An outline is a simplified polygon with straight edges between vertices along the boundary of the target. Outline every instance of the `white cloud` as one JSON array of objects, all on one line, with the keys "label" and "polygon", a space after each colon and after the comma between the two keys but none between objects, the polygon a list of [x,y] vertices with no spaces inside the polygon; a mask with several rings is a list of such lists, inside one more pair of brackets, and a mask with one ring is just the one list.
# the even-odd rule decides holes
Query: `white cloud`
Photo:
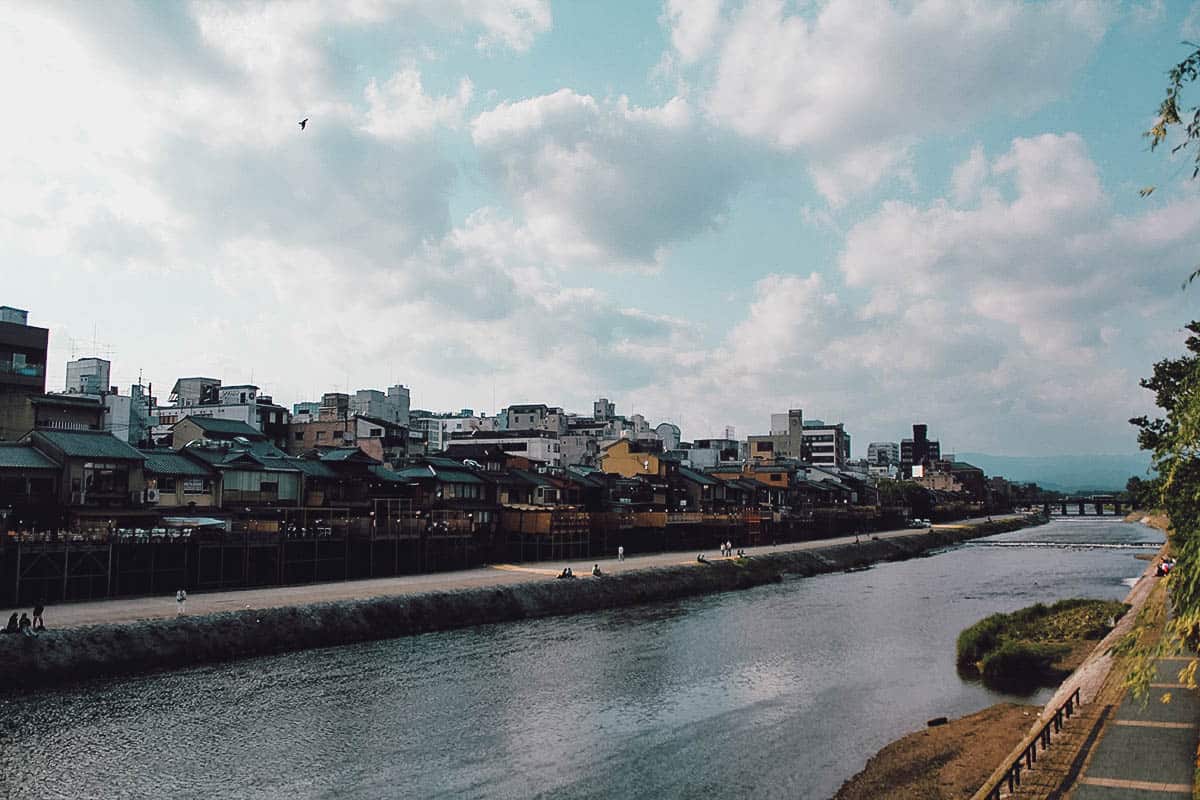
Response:
[{"label": "white cloud", "polygon": [[420,71],[407,68],[396,73],[381,86],[372,78],[366,86],[365,95],[368,105],[364,130],[379,138],[404,139],[419,135],[428,135],[439,127],[457,128],[461,125],[464,113],[473,93],[473,85],[469,78],[462,78],[456,96],[432,97],[424,93]]},{"label": "white cloud", "polygon": [[1189,9],[1188,13],[1181,26],[1180,34],[1184,39],[1193,41],[1200,37],[1200,2],[1193,1]]},{"label": "white cloud", "polygon": [[976,197],[982,186],[988,174],[988,165],[981,145],[976,145],[972,150],[969,157],[955,167],[951,178],[954,202],[959,205],[966,205]]},{"label": "white cloud", "polygon": [[605,102],[564,89],[549,95],[501,105],[478,116],[471,124],[472,136],[484,170],[505,192],[533,235],[563,262],[621,265],[653,265],[663,247],[717,225],[728,203],[748,175],[741,149],[695,119],[687,102],[678,97],[656,108],[636,108],[623,98]]},{"label": "white cloud", "polygon": [[[1060,95],[1092,53],[1108,25],[1108,8],[1097,3],[1060,1],[1034,5],[1014,2],[946,2],[923,0],[900,7],[884,1],[833,0],[801,13],[788,13],[782,0],[749,0],[735,16],[721,48],[715,81],[707,98],[707,110],[717,119],[745,136],[764,140],[783,150],[803,152],[814,164],[821,191],[836,202],[875,185],[888,169],[905,161],[901,155],[917,137],[958,132],[988,116],[1028,113]],[[883,155],[870,170],[869,154]]]},{"label": "white cloud", "polygon": [[720,21],[722,0],[666,0],[664,11],[664,21],[670,31],[672,44],[683,64],[687,65],[695,62],[707,53],[714,41]]},{"label": "white cloud", "polygon": [[1131,3],[1128,10],[1133,22],[1140,26],[1149,26],[1158,22],[1164,15],[1166,10],[1164,0],[1142,0]]}]

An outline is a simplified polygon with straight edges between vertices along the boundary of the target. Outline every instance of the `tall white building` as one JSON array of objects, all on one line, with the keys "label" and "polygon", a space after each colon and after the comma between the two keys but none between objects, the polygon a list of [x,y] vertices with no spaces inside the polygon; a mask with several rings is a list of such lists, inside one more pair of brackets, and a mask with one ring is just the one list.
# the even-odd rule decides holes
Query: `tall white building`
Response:
[{"label": "tall white building", "polygon": [[386,393],[376,389],[359,389],[350,400],[350,412],[357,415],[373,417],[408,427],[410,420],[410,390],[400,383],[387,388]]},{"label": "tall white building", "polygon": [[843,423],[826,424],[821,420],[810,420],[803,423],[802,431],[804,447],[807,452],[807,461],[817,467],[837,469],[843,468],[850,457],[850,435],[845,432]]},{"label": "tall white building", "polygon": [[107,360],[99,358],[82,358],[68,361],[66,367],[66,393],[73,394],[99,395],[109,392],[111,387],[110,379],[111,363]]},{"label": "tall white building", "polygon": [[900,446],[898,442],[872,442],[868,445],[867,454],[867,460],[869,464],[878,466],[893,465],[898,465],[900,462]]}]

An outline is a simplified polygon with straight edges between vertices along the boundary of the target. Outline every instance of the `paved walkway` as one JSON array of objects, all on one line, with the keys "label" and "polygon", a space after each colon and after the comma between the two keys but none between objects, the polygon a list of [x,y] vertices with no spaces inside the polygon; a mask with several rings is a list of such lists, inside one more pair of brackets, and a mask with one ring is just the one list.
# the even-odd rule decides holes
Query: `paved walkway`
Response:
[{"label": "paved walkway", "polygon": [[[1200,729],[1200,697],[1178,682],[1178,671],[1190,661],[1185,657],[1167,657],[1156,664],[1156,675],[1146,703],[1139,702],[1126,693],[1106,722],[1070,797],[1075,800],[1191,800],[1194,768]],[[1162,703],[1165,694],[1172,696],[1169,703]]]},{"label": "paved walkway", "polygon": [[[1139,613],[1163,602],[1160,579],[1153,576],[1157,558],[1146,569],[1125,600],[1132,608],[1044,707],[1042,722],[1078,687],[1083,703],[1079,710],[1053,738],[1050,749],[1040,752],[1032,769],[1023,770],[1020,789],[1012,795],[1002,792],[1002,797],[1015,800],[1191,800],[1194,767],[1200,735],[1200,696],[1179,683],[1178,672],[1190,659],[1180,655],[1159,659],[1147,703],[1135,701],[1124,687],[1125,666],[1108,651],[1132,629]],[[1163,696],[1170,693],[1172,702],[1163,704]]]},{"label": "paved walkway", "polygon": [[[469,570],[353,581],[189,594],[186,613],[195,615],[249,608],[268,608],[445,590],[505,585],[545,580],[560,573],[567,565],[582,579],[590,579],[591,566],[598,563],[605,574],[654,567],[696,563],[696,553],[671,552],[649,555],[628,556],[624,561],[597,558],[530,564],[505,564]],[[169,618],[176,614],[175,598],[171,596],[118,599],[48,606],[45,614],[47,625],[52,628],[68,628],[96,624],[111,624],[147,619]],[[743,549],[750,556],[771,553],[809,550],[855,542],[856,536],[836,538]],[[884,539],[920,533],[920,529],[901,529],[869,535]],[[984,522],[986,518],[976,518],[934,528],[949,529]],[[720,560],[715,550],[704,553],[709,560]],[[996,521],[1017,518],[1023,515],[993,516]],[[0,619],[7,618],[13,609],[3,609]]]}]

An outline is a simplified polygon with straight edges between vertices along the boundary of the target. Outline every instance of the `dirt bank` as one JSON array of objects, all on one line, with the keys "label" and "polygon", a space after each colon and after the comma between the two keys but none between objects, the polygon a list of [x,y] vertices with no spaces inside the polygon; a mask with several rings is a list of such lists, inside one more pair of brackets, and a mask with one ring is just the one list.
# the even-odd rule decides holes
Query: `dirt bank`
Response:
[{"label": "dirt bank", "polygon": [[558,580],[374,598],[360,600],[231,612],[192,617],[49,631],[38,637],[0,636],[0,685],[16,692],[86,679],[402,636],[474,625],[606,609],[751,587],[780,580],[784,574],[806,576],[834,572],[876,562],[902,560],[973,538],[1023,527],[1032,523],[1019,519],[973,526],[956,527],[886,539],[872,539],[811,550],[774,553],[742,560],[631,571],[596,579]]},{"label": "dirt bank", "polygon": [[1003,703],[939,726],[912,733],[888,745],[871,758],[863,770],[843,784],[833,800],[944,800],[969,798],[989,776],[997,765],[1021,740],[1039,711],[1038,707]]}]

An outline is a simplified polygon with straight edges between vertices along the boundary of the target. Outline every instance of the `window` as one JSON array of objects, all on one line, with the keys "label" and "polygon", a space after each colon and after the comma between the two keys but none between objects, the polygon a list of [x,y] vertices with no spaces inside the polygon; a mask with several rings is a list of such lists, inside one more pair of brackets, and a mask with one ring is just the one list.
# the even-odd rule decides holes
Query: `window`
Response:
[{"label": "window", "polygon": [[769,477],[771,481],[775,482],[782,481],[783,477],[782,473],[771,473]]},{"label": "window", "polygon": [[202,478],[188,478],[183,481],[183,487],[184,493],[190,495],[211,493],[211,480]]},{"label": "window", "polygon": [[769,441],[759,441],[755,443],[755,448],[757,452],[773,452],[773,442]]},{"label": "window", "polygon": [[304,435],[302,431],[296,431],[294,434],[294,441],[303,441]]},{"label": "window", "polygon": [[263,494],[269,494],[274,495],[278,493],[278,482],[269,482],[263,481],[260,485],[260,492]]},{"label": "window", "polygon": [[324,439],[324,437],[325,431],[316,431],[315,439],[319,441]]},{"label": "window", "polygon": [[176,490],[176,481],[174,476],[162,476],[157,479],[156,483],[159,490],[166,493],[174,493]]},{"label": "window", "polygon": [[380,428],[369,428],[369,437],[382,437],[384,431]]}]

